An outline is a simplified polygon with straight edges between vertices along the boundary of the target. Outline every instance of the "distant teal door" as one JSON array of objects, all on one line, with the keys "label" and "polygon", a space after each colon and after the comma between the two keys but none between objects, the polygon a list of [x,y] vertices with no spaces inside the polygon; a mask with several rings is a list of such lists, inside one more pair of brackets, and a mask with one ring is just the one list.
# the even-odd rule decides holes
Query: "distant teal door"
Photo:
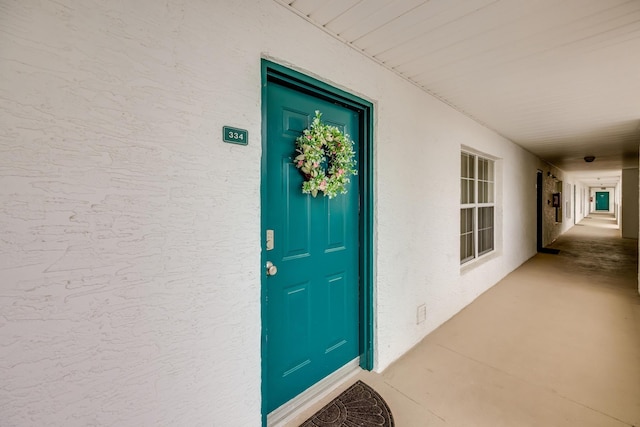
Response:
[{"label": "distant teal door", "polygon": [[596,192],[596,196],[595,207],[596,211],[608,211],[609,209],[609,192]]},{"label": "distant teal door", "polygon": [[[359,115],[348,108],[280,83],[268,81],[266,93],[266,161],[263,165],[266,181],[263,215],[263,229],[265,258],[277,268],[276,274],[263,276],[266,329],[266,412],[270,412],[355,358],[359,356],[359,218],[358,207],[359,195],[358,176],[352,177],[347,194],[330,199],[321,195],[314,198],[301,192],[303,178],[292,162],[295,150],[295,140],[311,123],[315,110],[320,110],[324,121],[339,128],[357,142],[359,137]],[[273,244],[266,245],[266,236]]]}]

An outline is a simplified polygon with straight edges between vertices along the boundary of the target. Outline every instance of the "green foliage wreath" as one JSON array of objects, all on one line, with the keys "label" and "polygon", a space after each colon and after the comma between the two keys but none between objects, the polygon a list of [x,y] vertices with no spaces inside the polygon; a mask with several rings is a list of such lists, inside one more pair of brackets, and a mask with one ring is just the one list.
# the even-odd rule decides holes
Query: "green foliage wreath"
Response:
[{"label": "green foliage wreath", "polygon": [[324,124],[321,120],[322,113],[315,111],[315,115],[310,128],[304,130],[302,135],[296,139],[296,150],[298,154],[294,160],[294,164],[303,174],[305,178],[302,188],[302,192],[316,197],[319,191],[323,192],[325,196],[332,198],[339,194],[347,194],[346,186],[350,181],[350,176],[357,174],[355,155],[353,144],[348,135],[342,133],[337,127]]}]

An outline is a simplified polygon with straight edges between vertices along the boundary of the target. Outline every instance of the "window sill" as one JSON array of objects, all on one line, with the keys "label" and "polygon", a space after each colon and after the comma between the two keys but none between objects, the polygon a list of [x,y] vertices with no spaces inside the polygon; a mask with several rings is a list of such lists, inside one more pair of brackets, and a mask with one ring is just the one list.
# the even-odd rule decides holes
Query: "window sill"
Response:
[{"label": "window sill", "polygon": [[487,263],[501,256],[500,251],[494,250],[492,252],[485,254],[480,257],[468,262],[461,265],[460,268],[460,274],[463,275],[473,270],[478,267]]}]

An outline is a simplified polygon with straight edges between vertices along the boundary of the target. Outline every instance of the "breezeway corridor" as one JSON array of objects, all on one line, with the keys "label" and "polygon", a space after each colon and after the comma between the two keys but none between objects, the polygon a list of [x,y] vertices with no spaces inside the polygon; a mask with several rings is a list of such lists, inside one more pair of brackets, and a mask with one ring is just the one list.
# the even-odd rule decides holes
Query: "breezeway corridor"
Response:
[{"label": "breezeway corridor", "polygon": [[[559,238],[551,247],[561,250],[558,255],[539,253],[430,335],[381,374],[362,371],[357,376],[376,389],[389,404],[398,427],[444,426],[517,427],[529,426],[618,427],[640,426],[640,297],[637,290],[637,240],[621,238],[612,214],[592,214]],[[298,425],[325,403],[319,403],[289,425]],[[356,380],[353,379],[327,397],[327,401]]]}]

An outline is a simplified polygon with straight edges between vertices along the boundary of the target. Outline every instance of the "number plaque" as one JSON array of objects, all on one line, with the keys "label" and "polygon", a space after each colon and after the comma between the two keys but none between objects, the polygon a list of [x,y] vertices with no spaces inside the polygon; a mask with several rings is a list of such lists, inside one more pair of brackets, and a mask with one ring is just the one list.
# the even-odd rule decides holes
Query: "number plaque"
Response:
[{"label": "number plaque", "polygon": [[248,145],[248,132],[247,130],[235,128],[227,126],[223,126],[223,141],[229,143],[244,145]]}]

